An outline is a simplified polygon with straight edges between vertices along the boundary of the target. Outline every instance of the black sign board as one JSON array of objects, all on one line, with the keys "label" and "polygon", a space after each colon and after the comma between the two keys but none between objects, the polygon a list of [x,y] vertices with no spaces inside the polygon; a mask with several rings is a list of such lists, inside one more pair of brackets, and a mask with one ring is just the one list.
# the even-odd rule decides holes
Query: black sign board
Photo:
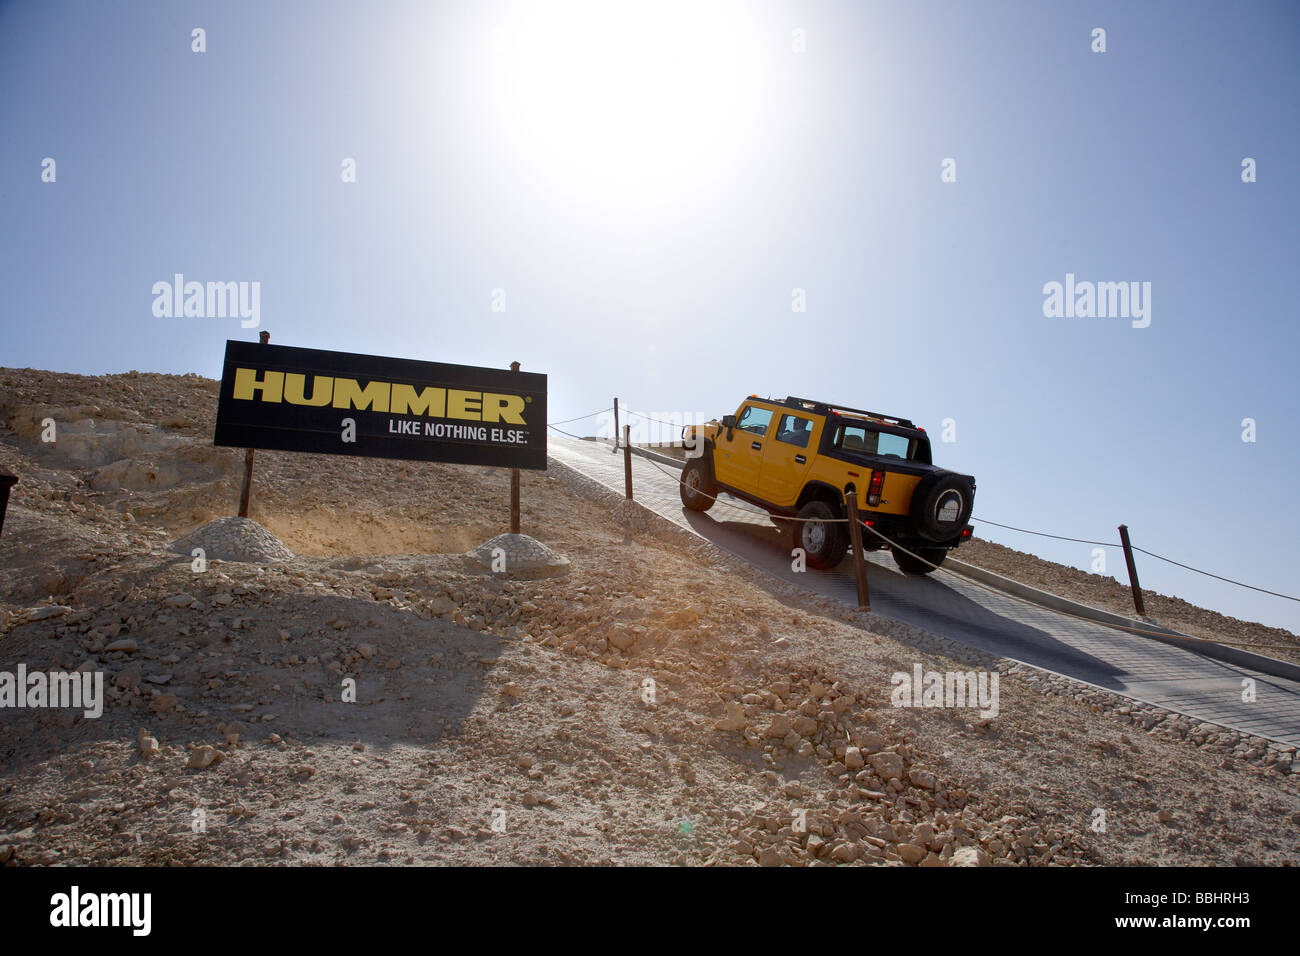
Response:
[{"label": "black sign board", "polygon": [[540,374],[228,340],[218,406],[214,445],[545,470],[547,376]]}]

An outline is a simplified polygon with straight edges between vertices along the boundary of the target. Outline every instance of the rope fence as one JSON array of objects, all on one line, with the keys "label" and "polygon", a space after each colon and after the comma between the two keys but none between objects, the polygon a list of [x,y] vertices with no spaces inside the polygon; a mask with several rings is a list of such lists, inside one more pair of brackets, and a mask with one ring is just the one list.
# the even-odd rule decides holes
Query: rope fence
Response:
[{"label": "rope fence", "polygon": [[[1144,617],[1145,611],[1132,554],[1136,552],[1183,569],[1233,585],[1286,600],[1300,602],[1300,597],[1253,585],[1199,568],[1133,545],[1128,540],[1127,527],[1120,526],[1122,542],[1106,542],[1055,534],[1017,527],[972,515],[971,521],[1022,533],[1058,540],[1095,546],[1121,548],[1125,553],[1136,611]],[[792,516],[777,516],[781,523],[819,522],[825,524],[849,524],[850,518],[800,518]],[[738,506],[717,496],[692,487],[692,492],[703,496],[721,505],[752,516],[757,510]],[[617,409],[613,406],[585,416],[548,424],[549,428],[579,441],[584,439],[555,426],[591,417]],[[930,564],[890,540],[872,526],[863,524],[867,530],[885,540],[890,547],[895,547],[917,560]],[[678,423],[666,422],[628,408],[627,415],[673,427],[681,427]],[[684,484],[683,477],[669,472],[652,459],[647,459],[658,470]],[[1286,646],[1282,645],[1240,645],[1245,646]],[[618,439],[615,435],[615,445],[617,450]]]}]

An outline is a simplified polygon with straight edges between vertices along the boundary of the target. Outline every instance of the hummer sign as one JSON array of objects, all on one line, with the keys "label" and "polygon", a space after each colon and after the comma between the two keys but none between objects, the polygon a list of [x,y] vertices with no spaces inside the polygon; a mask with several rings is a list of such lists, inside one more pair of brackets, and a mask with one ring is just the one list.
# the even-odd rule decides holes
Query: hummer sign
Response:
[{"label": "hummer sign", "polygon": [[546,375],[540,374],[228,340],[218,406],[214,445],[545,470],[546,466]]}]

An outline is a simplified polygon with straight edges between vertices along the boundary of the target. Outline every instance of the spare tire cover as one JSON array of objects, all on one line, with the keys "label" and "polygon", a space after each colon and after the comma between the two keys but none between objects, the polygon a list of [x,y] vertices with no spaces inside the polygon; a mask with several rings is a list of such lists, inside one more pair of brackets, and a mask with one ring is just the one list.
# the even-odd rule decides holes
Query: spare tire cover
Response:
[{"label": "spare tire cover", "polygon": [[938,471],[922,479],[914,491],[912,505],[912,516],[916,531],[923,537],[934,542],[946,542],[958,537],[968,521],[973,507],[973,494],[968,477],[951,472]]}]

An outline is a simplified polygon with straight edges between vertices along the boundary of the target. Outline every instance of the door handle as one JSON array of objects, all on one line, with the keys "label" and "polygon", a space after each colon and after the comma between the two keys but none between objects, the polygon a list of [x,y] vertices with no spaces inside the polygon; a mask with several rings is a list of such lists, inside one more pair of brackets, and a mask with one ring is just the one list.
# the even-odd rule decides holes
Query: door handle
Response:
[{"label": "door handle", "polygon": [[802,464],[806,463],[806,459],[804,455],[799,454],[795,456],[794,461],[799,464]]},{"label": "door handle", "polygon": [[761,443],[756,441],[751,443],[751,448],[754,450],[761,450]]}]

